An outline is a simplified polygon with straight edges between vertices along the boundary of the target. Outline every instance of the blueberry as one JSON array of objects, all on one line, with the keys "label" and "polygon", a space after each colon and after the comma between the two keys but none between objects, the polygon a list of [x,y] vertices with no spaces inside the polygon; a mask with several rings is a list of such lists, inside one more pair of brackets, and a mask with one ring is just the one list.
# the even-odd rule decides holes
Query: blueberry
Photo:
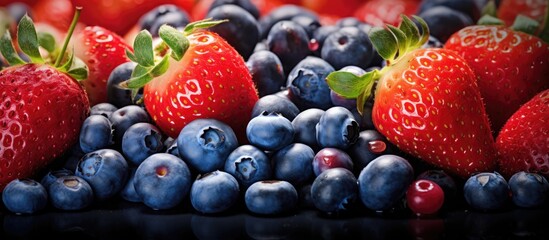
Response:
[{"label": "blueberry", "polygon": [[45,188],[38,182],[32,179],[14,179],[8,183],[5,187],[2,192],[2,200],[6,208],[10,211],[17,214],[33,214],[45,208],[48,202],[47,193]]},{"label": "blueberry", "polygon": [[264,112],[274,113],[278,113],[289,120],[292,121],[300,112],[296,105],[292,101],[287,98],[278,96],[280,95],[271,94],[262,97],[255,103],[252,112],[252,118],[256,117],[260,115]]},{"label": "blueberry", "polygon": [[[138,94],[135,99],[132,99],[131,90],[121,88],[119,85],[122,82],[127,80],[131,78],[132,73],[138,63],[132,62],[127,62],[119,65],[114,68],[110,74],[107,83],[107,102],[119,108],[134,104],[141,94]],[[137,91],[143,91],[141,89]]]},{"label": "blueberry", "polygon": [[209,30],[215,32],[225,39],[244,59],[248,59],[253,52],[255,46],[259,40],[259,31],[256,19],[250,13],[239,6],[231,4],[224,4],[213,8],[209,11],[206,17],[218,20],[226,19],[228,22],[223,23],[210,27]]},{"label": "blueberry", "polygon": [[305,15],[299,15],[291,18],[291,22],[292,21],[298,24],[303,27],[303,28],[306,32],[310,40],[313,37],[314,33],[321,25],[318,18]]},{"label": "blueberry", "polygon": [[310,49],[313,53],[315,56],[320,57],[321,55],[321,50],[323,46],[325,39],[332,33],[340,29],[341,28],[335,25],[324,25],[315,29],[311,38],[311,43],[314,44]]},{"label": "blueberry", "polygon": [[141,202],[142,200],[135,190],[134,181],[135,183],[135,173],[137,169],[137,167],[132,167],[129,171],[129,176],[123,189],[121,190],[120,195],[124,200],[131,202]]},{"label": "blueberry", "polygon": [[359,172],[365,167],[373,160],[378,157],[382,155],[389,154],[394,152],[393,148],[395,148],[386,138],[376,130],[365,130],[360,132],[357,140],[355,144],[351,145],[347,151],[353,160],[355,164],[355,169]]},{"label": "blueberry", "polygon": [[274,164],[274,177],[279,180],[287,181],[295,186],[299,186],[307,182],[313,178],[314,174],[312,166],[312,163],[315,153],[311,147],[301,143],[293,143],[275,152],[272,157],[272,160]]},{"label": "blueberry", "polygon": [[220,121],[213,119],[197,119],[192,121],[183,128],[177,138],[177,146],[179,155],[191,168],[195,169],[200,173],[205,173],[214,171],[223,168],[227,157],[232,151],[238,147],[238,141],[234,132],[230,126]]},{"label": "blueberry", "polygon": [[310,54],[309,45],[309,38],[306,31],[298,24],[289,20],[284,20],[276,23],[270,30],[267,38],[267,42],[270,51],[276,54],[281,61],[286,76],[300,61],[304,59]]},{"label": "blueberry", "polygon": [[166,150],[165,152],[173,155],[177,157],[182,158],[179,153],[179,149],[175,140],[171,145],[166,145],[165,143]]},{"label": "blueberry", "polygon": [[316,108],[311,108],[306,110],[305,110],[300,113],[296,116],[292,122],[293,127],[295,132],[294,142],[302,143],[307,145],[314,149],[319,148],[316,138],[316,126],[319,121],[321,117],[326,111]]},{"label": "blueberry", "polygon": [[108,118],[102,115],[89,115],[84,121],[82,125],[79,137],[79,142],[81,150],[86,153],[101,149],[106,148],[114,144],[113,136],[113,132],[112,125]]},{"label": "blueberry", "polygon": [[278,92],[285,86],[286,81],[282,64],[279,58],[272,52],[267,50],[263,50],[254,52],[248,59],[246,63],[252,77],[252,79],[256,86],[258,91],[258,95],[261,97]]},{"label": "blueberry", "polygon": [[160,28],[163,24],[167,24],[175,28],[183,28],[191,21],[186,11],[172,4],[164,4],[156,7],[143,15],[139,20],[139,24],[142,30],[148,30],[152,36],[158,36],[158,32]]},{"label": "blueberry", "polygon": [[113,112],[109,119],[112,124],[115,143],[120,145],[124,134],[129,127],[136,123],[143,122],[150,122],[150,118],[147,112],[143,108],[136,105],[129,105],[118,109],[117,111]]},{"label": "blueberry", "polygon": [[222,171],[216,170],[216,171],[199,176],[192,184],[190,192],[190,197],[193,208],[199,212],[209,214],[220,213],[225,211],[235,205],[239,197],[239,185],[236,179],[231,175]]},{"label": "blueberry", "polygon": [[549,184],[545,177],[539,174],[535,173],[529,173],[521,171],[512,175],[508,182],[512,195],[512,201],[516,206],[524,208],[536,208],[542,206],[546,202],[547,196],[549,192]]},{"label": "blueberry", "polygon": [[435,37],[431,35],[430,34],[428,41],[423,44],[422,47],[423,48],[443,48],[444,44],[439,40]]},{"label": "blueberry", "polygon": [[246,130],[247,138],[251,144],[261,149],[269,151],[276,151],[288,145],[293,142],[294,134],[294,130],[290,120],[277,113],[262,112],[264,113],[251,119],[248,124]]},{"label": "blueberry", "polygon": [[272,27],[277,23],[284,20],[290,20],[297,16],[307,16],[312,18],[319,19],[316,13],[304,7],[297,5],[289,4],[285,4],[271,10],[269,13],[259,19],[260,39],[266,39]]},{"label": "blueberry", "polygon": [[466,201],[472,208],[483,211],[493,211],[502,209],[507,203],[509,199],[509,186],[505,179],[497,172],[481,172],[469,177],[465,183],[463,190]]},{"label": "blueberry", "polygon": [[290,89],[290,96],[292,100],[301,111],[310,108],[319,108],[325,110],[333,106],[330,97],[330,89],[325,80],[328,74],[334,71],[334,68],[326,61],[320,58],[312,56],[308,56],[297,64],[288,75],[286,86]]},{"label": "blueberry", "polygon": [[357,141],[360,130],[358,122],[355,119],[351,111],[343,107],[336,106],[328,109],[321,117],[316,127],[316,139],[319,146],[324,148],[329,147],[337,148],[345,150]]},{"label": "blueberry", "polygon": [[453,10],[459,11],[465,14],[469,17],[475,22],[481,17],[481,10],[482,4],[478,4],[479,0],[458,0],[460,1],[452,0],[422,0],[417,11],[419,15],[420,14],[433,8],[438,6],[442,6],[447,7]]},{"label": "blueberry", "polygon": [[99,103],[95,105],[90,108],[90,115],[102,115],[107,118],[109,118],[111,114],[117,110],[118,110],[118,108],[112,104],[107,102],[103,102],[105,103]]},{"label": "blueberry", "polygon": [[143,161],[136,170],[134,178],[134,184],[135,190],[142,200],[145,205],[155,210],[168,209],[172,208],[180,204],[187,196],[190,190],[192,181],[190,171],[185,162],[179,158],[167,153],[158,153],[152,155]]},{"label": "blueberry", "polygon": [[234,176],[240,184],[241,189],[245,190],[252,184],[258,181],[270,179],[272,175],[272,169],[270,160],[264,152],[252,145],[241,145],[231,152],[225,163],[224,171]]},{"label": "blueberry", "polygon": [[449,8],[444,6],[437,6],[428,9],[420,14],[419,15],[427,24],[430,30],[430,34],[439,40],[444,44],[450,36],[454,33],[474,23],[470,17],[463,13]]},{"label": "blueberry", "polygon": [[306,209],[315,209],[315,208],[312,197],[311,192],[312,183],[308,183],[310,184],[301,185],[298,190],[299,206]]},{"label": "blueberry", "polygon": [[369,163],[360,173],[358,179],[360,198],[363,204],[368,208],[375,211],[384,211],[389,210],[397,204],[405,195],[407,189],[414,179],[414,170],[407,160],[399,156],[388,154],[378,157]]},{"label": "blueberry", "polygon": [[343,27],[347,27],[351,26],[355,27],[363,23],[361,20],[355,17],[344,17],[339,19],[335,22],[335,26],[342,28]]},{"label": "blueberry", "polygon": [[50,186],[48,190],[48,195],[51,203],[54,208],[64,210],[80,210],[84,209],[93,204],[94,200],[94,193],[89,183],[84,179],[77,176],[71,175],[58,177]]},{"label": "blueberry", "polygon": [[64,165],[63,163],[62,167],[71,171],[74,173],[78,164],[80,160],[85,154],[81,149],[79,142],[77,142],[67,151],[62,159],[63,161],[64,159]]},{"label": "blueberry", "polygon": [[52,183],[58,178],[64,176],[69,176],[74,175],[74,172],[70,170],[63,168],[61,169],[53,170],[49,171],[41,178],[40,183],[43,187],[47,190],[51,184]]},{"label": "blueberry", "polygon": [[213,1],[210,6],[208,12],[210,12],[214,9],[221,6],[228,5],[232,5],[237,6],[243,9],[253,16],[254,19],[259,19],[260,15],[259,9],[257,7],[252,1],[248,0],[213,0]]},{"label": "blueberry", "polygon": [[115,150],[111,149],[101,149],[85,154],[78,164],[75,173],[75,175],[82,178],[88,182],[92,188],[96,199],[99,201],[105,201],[111,198],[120,192],[125,185],[127,180],[129,171],[128,164],[122,154]]},{"label": "blueberry", "polygon": [[253,213],[264,215],[275,215],[289,213],[297,207],[298,199],[298,195],[296,190],[293,185],[286,181],[274,180],[270,180],[268,181],[259,181],[251,185],[245,192],[245,203],[248,210]]},{"label": "blueberry", "polygon": [[353,205],[357,198],[358,190],[357,180],[351,171],[344,168],[333,168],[325,171],[316,177],[311,187],[311,197],[315,208],[325,213],[334,214],[347,211],[349,207]]},{"label": "blueberry", "polygon": [[312,162],[313,170],[316,176],[320,175],[323,172],[329,169],[336,168],[343,168],[347,169],[351,171],[353,170],[353,162],[350,156],[344,151],[340,149],[336,148],[323,148],[317,152],[314,157]]},{"label": "blueberry", "polygon": [[356,27],[344,27],[332,33],[326,38],[323,44],[321,52],[321,57],[329,63],[336,69],[340,69],[346,66],[351,65],[357,66],[363,68],[367,68],[371,63],[374,57],[374,50],[367,33]]},{"label": "blueberry", "polygon": [[121,148],[122,152],[127,160],[137,166],[146,158],[155,153],[163,151],[164,147],[162,137],[163,139],[163,134],[157,127],[152,124],[144,122],[134,124],[126,130],[124,134],[122,139]]}]

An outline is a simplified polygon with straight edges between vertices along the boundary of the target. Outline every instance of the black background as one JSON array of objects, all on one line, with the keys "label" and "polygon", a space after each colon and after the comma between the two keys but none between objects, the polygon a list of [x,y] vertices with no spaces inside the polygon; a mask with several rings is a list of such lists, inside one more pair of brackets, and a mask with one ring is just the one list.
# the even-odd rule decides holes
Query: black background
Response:
[{"label": "black background", "polygon": [[458,206],[448,210],[444,210],[435,216],[419,218],[404,210],[396,213],[380,215],[357,207],[346,215],[328,216],[314,209],[308,208],[301,208],[288,215],[272,217],[259,216],[249,213],[244,206],[236,206],[228,212],[220,215],[203,215],[198,213],[187,203],[170,210],[155,211],[140,203],[132,203],[121,200],[105,204],[97,205],[88,209],[74,212],[57,210],[50,207],[36,214],[19,216],[11,213],[2,207],[0,215],[2,230],[0,239],[34,239],[47,237],[51,239],[549,239],[549,205],[536,209],[521,209],[510,206],[501,211],[488,213],[469,210],[464,206]]}]

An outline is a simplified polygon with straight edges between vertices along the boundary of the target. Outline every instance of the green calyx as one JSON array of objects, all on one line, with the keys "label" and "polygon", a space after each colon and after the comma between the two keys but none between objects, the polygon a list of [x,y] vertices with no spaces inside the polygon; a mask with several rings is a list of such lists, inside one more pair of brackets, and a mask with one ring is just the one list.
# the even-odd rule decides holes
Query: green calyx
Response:
[{"label": "green calyx", "polygon": [[369,35],[371,41],[380,56],[387,60],[388,64],[384,69],[372,71],[360,76],[344,71],[335,71],[329,74],[326,79],[329,86],[336,93],[346,98],[353,99],[357,99],[357,111],[362,114],[365,104],[372,95],[372,91],[376,82],[382,75],[409,52],[419,48],[428,41],[430,32],[426,22],[422,19],[416,16],[413,17],[419,25],[419,28],[412,20],[406,16],[402,15],[402,21],[398,28],[390,25],[385,28],[377,27],[372,29]]},{"label": "green calyx", "polygon": [[157,45],[153,47],[153,39],[151,34],[146,30],[142,30],[135,38],[133,45],[134,52],[126,50],[126,54],[130,60],[137,64],[130,79],[122,82],[118,85],[122,88],[132,90],[132,95],[135,96],[139,89],[155,78],[165,73],[169,67],[169,56],[177,61],[182,59],[189,46],[189,41],[185,36],[196,30],[211,27],[226,21],[227,20],[219,20],[205,19],[199,21],[193,22],[187,25],[183,31],[181,31],[165,24],[160,27],[159,32],[159,36],[162,41]]},{"label": "green calyx", "polygon": [[[45,64],[53,65],[58,70],[66,73],[75,79],[80,80],[86,79],[88,75],[88,69],[84,62],[79,59],[74,57],[73,51],[66,57],[66,49],[78,20],[81,11],[81,7],[77,7],[74,17],[63,45],[62,49],[58,49],[55,39],[51,34],[43,32],[37,32],[34,23],[30,17],[26,15],[21,19],[17,27],[17,42],[21,52],[30,59],[30,63]],[[29,63],[22,59],[19,54],[15,49],[10,32],[6,30],[0,39],[0,52],[6,61],[12,66],[20,65]],[[47,56],[43,57],[39,49],[41,48],[48,52]]]}]

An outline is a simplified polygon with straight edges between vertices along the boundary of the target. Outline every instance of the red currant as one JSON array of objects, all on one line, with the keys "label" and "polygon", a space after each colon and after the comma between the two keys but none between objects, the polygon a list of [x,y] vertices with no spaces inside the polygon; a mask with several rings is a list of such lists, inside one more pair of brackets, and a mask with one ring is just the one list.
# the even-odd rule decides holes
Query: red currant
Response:
[{"label": "red currant", "polygon": [[434,214],[439,211],[442,206],[444,202],[444,193],[442,189],[439,185],[434,182],[429,180],[422,179],[413,182],[409,187],[406,194],[407,203],[409,208],[417,215],[430,215]]}]

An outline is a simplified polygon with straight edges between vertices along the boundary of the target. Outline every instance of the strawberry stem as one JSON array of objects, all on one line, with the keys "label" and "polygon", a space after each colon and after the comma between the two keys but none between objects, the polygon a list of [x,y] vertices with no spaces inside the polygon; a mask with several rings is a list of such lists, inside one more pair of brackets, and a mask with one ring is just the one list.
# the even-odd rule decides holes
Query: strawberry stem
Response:
[{"label": "strawberry stem", "polygon": [[69,43],[71,37],[78,22],[82,8],[82,7],[77,6],[79,7],[76,7],[74,16],[70,26],[66,37],[61,50],[55,62],[54,67],[59,67],[63,58]]}]

